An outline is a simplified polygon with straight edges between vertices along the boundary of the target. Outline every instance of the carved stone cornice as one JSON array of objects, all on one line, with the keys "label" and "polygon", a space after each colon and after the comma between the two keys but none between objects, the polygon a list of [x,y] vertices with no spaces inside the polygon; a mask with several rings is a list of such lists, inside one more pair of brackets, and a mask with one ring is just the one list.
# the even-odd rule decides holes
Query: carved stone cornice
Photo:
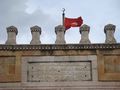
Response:
[{"label": "carved stone cornice", "polygon": [[0,51],[29,51],[34,50],[38,51],[43,50],[88,50],[103,49],[109,49],[107,50],[114,49],[120,49],[120,43],[116,44],[57,44],[59,45],[52,44],[48,44],[34,45],[22,45],[24,44],[18,45],[7,45],[1,44],[0,47]]}]

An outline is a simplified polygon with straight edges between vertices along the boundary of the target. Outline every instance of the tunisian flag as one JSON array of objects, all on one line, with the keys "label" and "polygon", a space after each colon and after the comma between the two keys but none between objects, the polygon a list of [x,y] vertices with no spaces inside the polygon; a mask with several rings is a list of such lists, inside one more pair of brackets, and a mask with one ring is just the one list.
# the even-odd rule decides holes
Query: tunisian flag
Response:
[{"label": "tunisian flag", "polygon": [[66,30],[72,27],[80,27],[81,26],[83,22],[82,17],[74,18],[67,18],[65,17],[64,21],[64,25]]}]

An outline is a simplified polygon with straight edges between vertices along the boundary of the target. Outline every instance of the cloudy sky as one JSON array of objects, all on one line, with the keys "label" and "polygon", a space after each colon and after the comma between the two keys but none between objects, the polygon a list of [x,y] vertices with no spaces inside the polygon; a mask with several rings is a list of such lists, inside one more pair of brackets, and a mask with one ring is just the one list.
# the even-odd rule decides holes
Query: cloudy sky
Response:
[{"label": "cloudy sky", "polygon": [[[0,44],[4,44],[7,38],[6,27],[13,25],[17,27],[18,28],[17,43],[20,44],[29,44],[31,40],[31,36],[30,27],[37,25],[41,27],[42,29],[42,33],[40,37],[43,44],[50,44],[55,42],[56,38],[56,37],[54,29],[56,25],[62,24],[62,16],[61,18],[62,12],[62,8],[64,8],[66,9],[65,14],[66,12],[66,17],[72,18],[76,18],[77,17],[82,16],[84,23],[85,24],[89,25],[91,30],[90,29],[89,37],[92,43],[104,43],[105,39],[104,28],[105,25],[110,23],[116,25],[116,29],[115,36],[116,39],[120,44],[120,0],[0,0]],[[80,37],[79,28],[72,28],[67,31],[66,30],[65,39],[67,43],[79,43],[80,39]]]}]

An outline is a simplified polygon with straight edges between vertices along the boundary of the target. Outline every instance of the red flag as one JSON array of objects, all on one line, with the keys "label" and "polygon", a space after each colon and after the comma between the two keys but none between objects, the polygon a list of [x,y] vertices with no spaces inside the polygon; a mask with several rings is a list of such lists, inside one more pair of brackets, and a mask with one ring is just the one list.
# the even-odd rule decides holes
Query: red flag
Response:
[{"label": "red flag", "polygon": [[64,25],[66,30],[72,27],[80,27],[81,26],[83,22],[82,17],[77,17],[79,18],[65,18],[64,21]]}]

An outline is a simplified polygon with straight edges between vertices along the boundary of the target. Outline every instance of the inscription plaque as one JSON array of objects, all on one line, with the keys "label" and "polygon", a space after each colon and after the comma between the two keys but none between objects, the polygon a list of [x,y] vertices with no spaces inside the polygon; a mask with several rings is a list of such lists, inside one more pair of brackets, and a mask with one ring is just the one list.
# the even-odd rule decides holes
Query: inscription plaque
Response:
[{"label": "inscription plaque", "polygon": [[71,61],[73,62],[65,61],[67,62],[61,61],[51,61],[49,62],[28,62],[27,71],[28,69],[27,74],[27,78],[28,82],[52,82],[67,81],[88,81],[92,80],[91,67],[91,62],[89,61]]}]

